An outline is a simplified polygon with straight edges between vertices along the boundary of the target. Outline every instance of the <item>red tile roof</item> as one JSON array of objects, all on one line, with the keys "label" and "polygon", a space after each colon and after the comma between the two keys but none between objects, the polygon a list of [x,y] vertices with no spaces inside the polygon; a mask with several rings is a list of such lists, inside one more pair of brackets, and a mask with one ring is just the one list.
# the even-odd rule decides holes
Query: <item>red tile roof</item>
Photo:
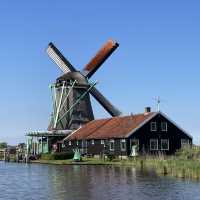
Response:
[{"label": "red tile roof", "polygon": [[129,133],[133,131],[137,128],[144,122],[154,115],[156,113],[154,112],[149,112],[151,113],[132,115],[131,116],[115,117],[111,118],[94,120],[88,123],[81,128],[77,130],[71,134],[65,139],[69,140],[73,140],[92,139],[101,139],[118,138],[122,138],[126,137]]}]

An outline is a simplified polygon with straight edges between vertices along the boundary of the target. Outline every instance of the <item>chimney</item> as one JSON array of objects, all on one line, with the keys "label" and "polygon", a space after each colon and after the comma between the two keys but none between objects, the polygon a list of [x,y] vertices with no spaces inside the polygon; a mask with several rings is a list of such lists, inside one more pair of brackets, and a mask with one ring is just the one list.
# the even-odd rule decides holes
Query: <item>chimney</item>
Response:
[{"label": "chimney", "polygon": [[147,114],[151,112],[151,107],[145,107],[145,114]]}]

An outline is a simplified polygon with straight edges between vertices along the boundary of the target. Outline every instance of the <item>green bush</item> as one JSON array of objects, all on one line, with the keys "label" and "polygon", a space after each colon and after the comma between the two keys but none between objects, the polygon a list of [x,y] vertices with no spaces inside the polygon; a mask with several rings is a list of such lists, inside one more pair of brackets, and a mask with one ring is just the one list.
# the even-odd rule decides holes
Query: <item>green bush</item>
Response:
[{"label": "green bush", "polygon": [[53,154],[45,153],[47,154],[43,154],[41,155],[41,159],[46,160],[59,160],[72,159],[74,155],[73,153],[51,153]]},{"label": "green bush", "polygon": [[113,161],[115,159],[115,155],[111,154],[108,154],[107,157],[108,161]]}]

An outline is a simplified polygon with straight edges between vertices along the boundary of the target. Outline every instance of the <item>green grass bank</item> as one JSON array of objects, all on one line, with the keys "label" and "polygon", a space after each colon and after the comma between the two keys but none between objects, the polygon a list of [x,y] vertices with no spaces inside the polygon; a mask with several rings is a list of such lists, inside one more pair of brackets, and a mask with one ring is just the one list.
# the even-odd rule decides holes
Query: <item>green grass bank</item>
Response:
[{"label": "green grass bank", "polygon": [[59,156],[54,157],[50,155],[41,155],[41,159],[31,162],[36,163],[66,165],[108,165],[129,166],[133,166],[139,168],[143,170],[148,169],[154,169],[158,174],[163,175],[167,175],[175,177],[190,179],[195,179],[200,180],[200,149],[183,149],[178,152],[173,156],[166,156],[162,155],[156,156],[142,156],[134,159],[130,158],[125,160],[115,159],[116,158],[102,160],[104,159],[90,158],[83,158],[81,162],[74,162],[70,156],[66,156],[69,157],[64,159],[59,159]]}]

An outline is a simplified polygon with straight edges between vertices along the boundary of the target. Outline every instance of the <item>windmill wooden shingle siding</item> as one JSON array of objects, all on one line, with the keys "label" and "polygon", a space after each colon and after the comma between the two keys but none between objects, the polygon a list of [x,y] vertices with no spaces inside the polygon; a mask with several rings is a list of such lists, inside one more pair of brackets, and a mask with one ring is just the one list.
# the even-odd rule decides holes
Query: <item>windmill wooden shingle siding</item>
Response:
[{"label": "windmill wooden shingle siding", "polygon": [[115,41],[109,40],[98,52],[91,60],[83,69],[82,72],[78,71],[62,54],[54,45],[53,43],[50,43],[47,49],[47,52],[49,56],[58,66],[62,71],[65,74],[58,78],[57,77],[56,83],[51,86],[52,91],[53,103],[53,109],[51,121],[49,126],[49,130],[64,130],[66,129],[75,130],[84,124],[94,119],[89,93],[104,107],[104,109],[112,116],[118,116],[122,113],[108,101],[95,87],[96,83],[92,83],[88,81],[88,80],[106,60],[119,45]]},{"label": "windmill wooden shingle siding", "polygon": [[96,155],[99,155],[105,153],[109,153],[117,155],[128,156],[131,154],[132,146],[137,144],[139,149],[138,149],[140,153],[145,153],[156,154],[160,152],[167,154],[172,154],[182,146],[188,144],[192,144],[192,137],[168,118],[166,115],[160,112],[149,112],[135,115],[120,117],[115,117],[106,119],[94,120],[90,122],[78,130],[74,132],[64,139],[65,147],[64,151],[70,151],[74,148],[78,147],[85,153]]}]

